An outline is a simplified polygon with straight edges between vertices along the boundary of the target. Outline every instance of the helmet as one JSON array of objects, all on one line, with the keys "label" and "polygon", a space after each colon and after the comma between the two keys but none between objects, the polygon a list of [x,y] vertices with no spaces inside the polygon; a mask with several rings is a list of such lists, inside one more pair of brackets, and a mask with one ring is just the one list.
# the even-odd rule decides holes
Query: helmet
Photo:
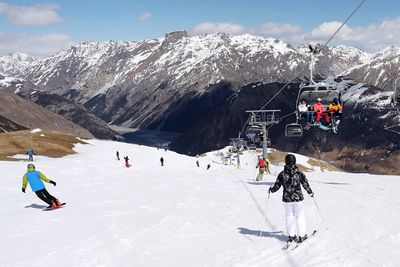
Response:
[{"label": "helmet", "polygon": [[35,165],[33,164],[28,164],[27,167],[27,169],[32,169],[30,168],[35,169]]},{"label": "helmet", "polygon": [[317,102],[321,102],[322,100],[322,99],[318,97],[317,100]]},{"label": "helmet", "polygon": [[295,165],[296,163],[296,157],[292,154],[287,154],[285,157],[285,164],[288,165]]},{"label": "helmet", "polygon": [[334,103],[338,103],[339,101],[339,100],[336,96],[333,100]]}]

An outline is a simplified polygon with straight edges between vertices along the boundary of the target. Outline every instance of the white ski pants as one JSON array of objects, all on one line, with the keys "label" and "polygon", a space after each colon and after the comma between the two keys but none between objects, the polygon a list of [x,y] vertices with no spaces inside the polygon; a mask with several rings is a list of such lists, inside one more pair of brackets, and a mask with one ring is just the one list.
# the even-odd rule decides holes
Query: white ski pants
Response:
[{"label": "white ski pants", "polygon": [[302,201],[298,202],[284,202],[284,206],[286,215],[286,224],[287,232],[289,236],[296,236],[303,237],[306,233],[306,220]]}]

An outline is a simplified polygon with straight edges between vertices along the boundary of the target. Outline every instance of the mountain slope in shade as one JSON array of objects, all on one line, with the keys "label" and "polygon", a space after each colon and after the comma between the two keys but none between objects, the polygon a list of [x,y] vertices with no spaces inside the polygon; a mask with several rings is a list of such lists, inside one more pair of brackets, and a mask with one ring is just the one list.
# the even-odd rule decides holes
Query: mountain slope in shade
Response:
[{"label": "mountain slope in shade", "polygon": [[[296,121],[293,115],[282,119],[279,125],[274,126],[268,131],[273,147],[283,151],[294,151],[306,155],[326,160],[332,163],[337,167],[354,172],[365,172],[383,174],[400,174],[400,170],[397,166],[400,159],[400,136],[385,130],[385,125],[400,124],[400,116],[390,106],[390,93],[376,87],[366,86],[347,80],[339,80],[330,82],[343,90],[344,111],[340,126],[340,132],[336,134],[318,129],[312,129],[304,132],[304,136],[300,138],[285,138],[285,124]],[[207,151],[218,149],[229,144],[229,139],[235,137],[242,130],[248,117],[245,110],[261,108],[267,100],[278,92],[284,84],[276,83],[272,84],[258,84],[248,85],[242,88],[239,93],[227,99],[205,112],[201,118],[187,128],[185,132],[170,145],[171,149],[186,154],[195,155]],[[265,108],[269,109],[281,109],[281,117],[294,112],[299,84],[291,84],[289,88],[282,91],[274,101]],[[244,131],[242,137],[246,137]]]},{"label": "mountain slope in shade", "polygon": [[22,130],[28,129],[27,128],[20,125],[0,115],[0,133],[10,132]]},{"label": "mountain slope in shade", "polygon": [[8,92],[4,90],[0,90],[0,115],[18,124],[31,129],[38,128],[66,133],[85,138],[91,138],[94,136],[85,129],[69,121],[61,116],[51,112],[48,110],[40,106],[14,94]]}]

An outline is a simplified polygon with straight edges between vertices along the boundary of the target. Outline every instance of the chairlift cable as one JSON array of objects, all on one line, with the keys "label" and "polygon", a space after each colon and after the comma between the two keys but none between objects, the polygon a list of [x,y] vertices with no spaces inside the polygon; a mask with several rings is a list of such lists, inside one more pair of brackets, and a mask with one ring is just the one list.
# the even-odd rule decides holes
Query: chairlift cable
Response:
[{"label": "chairlift cable", "polygon": [[328,44],[336,35],[349,20],[357,11],[362,5],[366,0],[362,0],[359,4],[348,17],[342,24],[335,32],[326,42],[323,47],[327,46]]}]

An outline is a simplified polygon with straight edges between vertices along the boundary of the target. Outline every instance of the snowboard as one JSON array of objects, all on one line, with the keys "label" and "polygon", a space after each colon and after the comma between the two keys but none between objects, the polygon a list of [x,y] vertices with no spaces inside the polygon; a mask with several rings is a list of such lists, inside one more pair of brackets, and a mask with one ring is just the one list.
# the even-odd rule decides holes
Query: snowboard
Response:
[{"label": "snowboard", "polygon": [[47,207],[43,209],[43,211],[47,211],[56,210],[60,208],[62,208],[67,204],[65,203],[61,203],[61,206],[57,208],[50,208],[52,207],[48,208]]}]

